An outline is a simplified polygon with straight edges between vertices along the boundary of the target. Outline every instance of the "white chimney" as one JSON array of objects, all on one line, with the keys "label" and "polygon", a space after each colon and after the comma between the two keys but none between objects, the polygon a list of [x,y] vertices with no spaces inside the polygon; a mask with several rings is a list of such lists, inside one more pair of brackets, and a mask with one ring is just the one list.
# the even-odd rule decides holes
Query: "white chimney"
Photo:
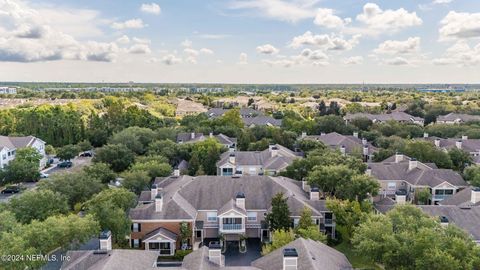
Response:
[{"label": "white chimney", "polygon": [[229,154],[229,163],[234,164],[235,164],[235,152],[234,154],[233,152]]},{"label": "white chimney", "polygon": [[358,132],[353,132],[353,136],[356,138],[358,138],[359,134]]},{"label": "white chimney", "polygon": [[440,147],[440,139],[436,138],[434,141],[434,143],[436,147]]},{"label": "white chimney", "polygon": [[324,136],[327,135],[323,132],[322,131],[320,135],[322,136]]},{"label": "white chimney", "polygon": [[235,202],[236,206],[242,209],[246,209],[245,206],[245,194],[242,192],[238,192],[236,195]]},{"label": "white chimney", "polygon": [[395,156],[395,163],[399,163],[399,162],[403,161],[404,156],[402,154],[398,153],[396,153]]},{"label": "white chimney", "polygon": [[283,270],[297,270],[298,268],[298,254],[295,248],[286,248],[284,249],[283,250]]},{"label": "white chimney", "polygon": [[158,193],[158,189],[156,184],[153,184],[151,187],[151,200],[154,201]]},{"label": "white chimney", "polygon": [[340,150],[340,151],[342,155],[346,155],[346,149],[344,145],[341,145]]},{"label": "white chimney", "polygon": [[173,176],[175,177],[179,177],[180,175],[180,170],[177,168],[176,167],[173,171]]},{"label": "white chimney", "polygon": [[424,138],[428,138],[429,136],[429,134],[425,132],[423,135]]},{"label": "white chimney", "polygon": [[411,170],[415,168],[417,168],[418,164],[418,161],[414,158],[412,158],[409,162],[409,168],[407,169]]},{"label": "white chimney", "polygon": [[474,187],[473,189],[472,187],[471,196],[471,202],[472,204],[476,204],[476,203],[480,202],[480,187]]},{"label": "white chimney", "polygon": [[208,249],[208,255],[209,261],[217,265],[222,266],[222,256],[220,243],[216,242],[218,243],[210,243]]},{"label": "white chimney", "polygon": [[406,203],[406,199],[407,193],[405,190],[397,190],[395,193],[395,200],[398,205],[402,205]]},{"label": "white chimney", "polygon": [[276,157],[278,154],[278,147],[275,145],[270,145],[269,148],[272,157]]},{"label": "white chimney", "polygon": [[320,200],[320,192],[318,187],[312,187],[310,190],[310,200]]},{"label": "white chimney", "polygon": [[231,153],[235,152],[235,147],[234,146],[230,146],[228,149],[229,153]]},{"label": "white chimney", "polygon": [[363,154],[364,156],[368,156],[369,154],[369,147],[368,146],[364,146],[363,149]]},{"label": "white chimney", "polygon": [[211,138],[213,137],[213,133],[211,131],[209,134],[210,139]]},{"label": "white chimney", "polygon": [[306,132],[302,132],[301,137],[302,139],[306,137],[307,135],[307,133]]},{"label": "white chimney", "polygon": [[449,225],[449,221],[448,217],[444,216],[440,216],[440,222],[441,226],[445,226],[444,227]]},{"label": "white chimney", "polygon": [[163,197],[161,193],[158,193],[155,198],[155,212],[161,212],[163,207]]},{"label": "white chimney", "polygon": [[310,186],[307,181],[303,180],[301,181],[302,183],[302,189],[306,192],[310,192]]},{"label": "white chimney", "polygon": [[366,175],[371,176],[372,172],[372,171],[371,167],[367,167],[366,171],[365,172]]},{"label": "white chimney", "polygon": [[462,140],[468,140],[468,136],[464,135],[462,136]]},{"label": "white chimney", "polygon": [[191,139],[194,139],[195,137],[195,133],[193,131],[191,134]]},{"label": "white chimney", "polygon": [[111,235],[111,231],[109,230],[105,230],[100,233],[99,238],[100,246],[100,250],[107,251],[113,250],[112,249],[112,244]]},{"label": "white chimney", "polygon": [[462,149],[462,141],[460,140],[458,140],[455,144],[458,149]]},{"label": "white chimney", "polygon": [[368,143],[367,140],[368,139],[362,138],[362,144],[365,145]]}]

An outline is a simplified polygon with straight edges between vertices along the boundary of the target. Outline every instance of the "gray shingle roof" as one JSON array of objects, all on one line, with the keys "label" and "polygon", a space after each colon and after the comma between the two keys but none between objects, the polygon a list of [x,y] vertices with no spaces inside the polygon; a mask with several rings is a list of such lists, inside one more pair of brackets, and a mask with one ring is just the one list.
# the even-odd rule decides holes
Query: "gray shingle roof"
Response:
[{"label": "gray shingle roof", "polygon": [[177,237],[177,234],[167,229],[160,227],[150,232],[143,237],[143,241],[147,241],[148,239],[157,235],[161,235],[170,239],[176,241]]},{"label": "gray shingle roof", "polygon": [[32,144],[36,138],[32,136],[17,137],[7,136],[0,136],[0,147],[6,147],[10,149],[15,149],[27,147],[31,146]]},{"label": "gray shingle roof", "polygon": [[[250,108],[241,108],[239,111],[241,119],[242,118],[248,118],[257,116],[261,116],[265,115],[261,112],[257,110]],[[222,116],[230,109],[216,108],[210,108],[206,113],[207,116],[211,118],[216,118]]]},{"label": "gray shingle roof", "polygon": [[[270,148],[262,151],[236,151],[232,153],[235,155],[235,163],[237,166],[256,165],[261,166],[265,169],[270,170],[281,170],[283,169],[292,163],[294,159],[299,158],[295,153],[289,149],[278,144],[274,145],[277,149],[277,155],[273,156]],[[220,159],[217,163],[217,167],[219,167],[228,163],[229,163],[230,152],[226,152],[221,155]]]},{"label": "gray shingle roof", "polygon": [[70,256],[70,260],[65,260],[61,268],[63,270],[111,270],[126,269],[137,270],[154,269],[156,264],[156,260],[158,256],[158,251],[130,250],[114,249],[104,254],[94,254],[94,251],[71,251],[67,252],[67,256]]},{"label": "gray shingle roof", "polygon": [[344,254],[320,242],[318,242],[308,239],[299,238],[283,247],[276,250],[267,255],[256,260],[251,265],[262,270],[274,270],[283,269],[283,248],[295,248],[298,254],[297,269],[300,270],[342,270],[353,269],[352,266]]},{"label": "gray shingle roof", "polygon": [[479,206],[480,206],[480,202],[473,204],[471,202],[472,190],[471,186],[466,188],[456,193],[452,196],[439,202],[440,205],[453,205],[462,207]]},{"label": "gray shingle roof", "polygon": [[[363,153],[363,148],[364,146],[361,139],[353,136],[348,136],[340,134],[336,132],[332,132],[324,135],[312,135],[302,138],[308,140],[320,141],[331,148],[338,149],[342,146],[345,146],[346,153],[351,154],[356,150],[361,152],[359,153]],[[369,154],[372,154],[377,151],[377,148],[372,145],[371,143],[367,142],[366,146],[367,146],[369,150]]]},{"label": "gray shingle roof", "polygon": [[358,118],[367,118],[371,120],[372,121],[379,121],[383,122],[391,120],[398,121],[406,122],[411,121],[411,122],[416,121],[424,121],[424,119],[422,118],[413,116],[404,112],[396,111],[391,113],[385,114],[375,114],[363,113],[347,114],[344,119],[351,120]]},{"label": "gray shingle roof", "polygon": [[448,149],[457,148],[457,142],[461,142],[461,149],[467,152],[476,152],[480,151],[480,139],[472,139],[450,138],[446,139],[435,137],[430,137],[426,138],[423,139],[425,139],[432,142],[433,144],[435,140],[439,140],[439,144],[438,146],[439,148]]},{"label": "gray shingle roof", "polygon": [[[221,267],[209,261],[208,254],[208,247],[204,246],[199,249],[191,253],[184,257],[184,259],[182,263],[182,268],[189,270],[214,270],[221,269]],[[222,256],[222,261],[226,261],[223,255]]]},{"label": "gray shingle roof", "polygon": [[398,163],[394,162],[395,158],[394,156],[382,162],[378,163],[369,163],[368,165],[371,169],[371,174],[380,181],[397,180],[403,180],[412,185],[434,187],[444,182],[447,182],[455,186],[460,187],[468,186],[467,184],[459,174],[453,170],[432,168],[430,165],[419,162],[417,162],[417,167],[409,170],[409,158],[408,157]]},{"label": "gray shingle roof", "polygon": [[156,179],[157,186],[162,189],[164,201],[163,210],[160,212],[155,212],[155,207],[154,203],[148,204],[140,204],[135,208],[130,210],[130,217],[134,220],[165,219],[194,219],[198,210],[205,210],[220,209],[233,199],[238,192],[242,192],[246,195],[245,202],[246,210],[265,210],[270,208],[271,204],[271,199],[278,193],[283,192],[288,199],[290,210],[293,216],[299,216],[304,206],[310,206],[315,216],[322,216],[321,212],[327,211],[324,203],[310,201],[306,193],[300,187],[298,181],[282,177],[256,176],[228,177],[230,176],[200,176],[196,177],[186,176],[168,177],[164,179]]},{"label": "gray shingle roof", "polygon": [[438,116],[437,121],[449,121],[447,122],[454,121],[468,122],[471,121],[480,121],[480,116],[478,115],[461,114],[457,113],[450,113],[446,115],[442,115]]},{"label": "gray shingle roof", "polygon": [[282,125],[282,120],[280,119],[275,119],[269,116],[255,116],[257,117],[245,118],[242,119],[246,127],[247,126],[263,126],[267,125],[276,126],[278,127]]}]

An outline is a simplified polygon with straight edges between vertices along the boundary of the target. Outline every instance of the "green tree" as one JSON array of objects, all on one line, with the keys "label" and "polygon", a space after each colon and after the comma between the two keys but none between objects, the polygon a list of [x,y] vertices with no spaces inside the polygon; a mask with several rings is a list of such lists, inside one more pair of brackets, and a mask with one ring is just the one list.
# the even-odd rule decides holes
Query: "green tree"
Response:
[{"label": "green tree", "polygon": [[217,161],[220,159],[220,155],[224,149],[223,149],[222,145],[218,143],[215,139],[211,138],[204,141],[196,143],[192,146],[191,157],[189,164],[189,169],[192,175],[195,174],[201,165],[207,175],[215,175],[217,170],[216,165]]},{"label": "green tree", "polygon": [[428,203],[432,196],[430,191],[428,190],[430,189],[421,189],[416,191],[416,196],[415,196],[419,204],[423,204],[424,205],[428,204]]},{"label": "green tree", "polygon": [[56,150],[56,155],[62,160],[70,160],[75,157],[77,156],[80,151],[80,149],[78,146],[74,145],[66,145],[62,147],[61,147]]},{"label": "green tree", "polygon": [[98,149],[94,158],[93,159],[94,162],[99,162],[109,164],[111,169],[116,172],[120,172],[126,170],[134,161],[134,153],[128,148],[124,145],[120,144],[114,144],[112,145],[110,144]]},{"label": "green tree", "polygon": [[104,163],[93,163],[92,165],[84,167],[83,170],[88,177],[93,178],[99,179],[101,182],[107,184],[116,179],[116,175],[108,165]]},{"label": "green tree", "polygon": [[453,166],[452,162],[449,155],[443,151],[435,147],[432,143],[424,141],[420,141],[411,141],[407,143],[404,150],[404,154],[408,156],[416,159],[422,162],[431,162],[435,163],[438,167],[443,168],[452,168]]},{"label": "green tree", "polygon": [[37,181],[40,175],[39,172],[39,162],[42,156],[33,148],[28,147],[19,149],[18,148],[15,159],[9,162],[2,172],[3,176],[3,183],[15,183],[27,181]]},{"label": "green tree", "polygon": [[155,141],[148,145],[147,152],[148,155],[159,155],[168,158],[169,162],[174,162],[177,158],[177,147],[176,143],[172,141],[167,139],[168,140],[163,140]]},{"label": "green tree", "polygon": [[278,193],[273,197],[271,202],[272,210],[267,214],[265,219],[268,224],[270,231],[281,230],[287,230],[291,227],[290,211],[287,202],[287,198],[284,198],[284,193]]},{"label": "green tree", "polygon": [[371,203],[366,202],[362,202],[345,200],[333,199],[327,199],[327,208],[332,211],[335,216],[336,220],[336,224],[340,227],[344,228],[343,232],[344,232],[343,238],[350,242],[350,238],[355,228],[366,218],[368,213],[372,211]]},{"label": "green tree", "polygon": [[284,246],[291,242],[295,239],[295,235],[293,230],[292,229],[288,229],[284,230],[278,229],[280,230],[275,230],[272,232],[271,243],[265,244],[262,248],[262,255],[264,256],[270,253],[275,250]]},{"label": "green tree", "polygon": [[474,165],[476,166],[471,166],[466,168],[464,172],[465,181],[466,179],[471,185],[476,187],[480,187],[480,166]]},{"label": "green tree", "polygon": [[17,220],[22,223],[30,223],[33,219],[42,221],[50,216],[60,214],[65,214],[68,212],[69,208],[66,198],[62,195],[49,190],[35,190],[26,192],[17,197],[11,199],[8,204],[8,209],[13,213],[14,213]]},{"label": "green tree", "polygon": [[189,225],[189,223],[185,222],[181,222],[180,225],[180,239],[182,244],[186,244],[188,239],[191,238],[192,234],[192,231]]},{"label": "green tree", "polygon": [[89,140],[84,140],[80,142],[77,145],[81,152],[82,151],[87,151],[92,150],[93,147]]},{"label": "green tree", "polygon": [[469,166],[473,163],[473,159],[471,155],[467,152],[461,149],[455,148],[453,148],[448,151],[448,154],[452,162],[453,166],[452,168],[457,171],[462,172],[465,168],[465,167]]},{"label": "green tree", "polygon": [[240,116],[240,112],[239,109],[232,109],[230,110],[229,110],[220,118],[224,125],[232,125],[240,129],[244,127],[244,124]]},{"label": "green tree", "polygon": [[306,207],[304,207],[301,214],[298,226],[295,228],[296,234],[306,239],[310,239],[326,243],[327,237],[325,234],[320,231],[318,225],[314,224],[312,218],[312,212],[310,208]]},{"label": "green tree", "polygon": [[155,132],[148,128],[133,127],[129,127],[117,133],[115,133],[109,141],[110,144],[120,144],[124,145],[133,152],[137,154],[144,154],[146,151],[148,145],[154,140],[156,136]]},{"label": "green tree", "polygon": [[123,179],[122,184],[123,187],[135,193],[135,194],[139,194],[149,186],[150,182],[150,178],[147,172],[141,171],[127,171],[129,172],[125,172],[121,175]]},{"label": "green tree", "polygon": [[167,163],[158,163],[154,161],[149,161],[145,162],[139,163],[138,162],[133,165],[130,170],[133,171],[142,171],[147,172],[147,173],[150,178],[161,177],[165,177],[171,175],[172,171],[172,167]]}]

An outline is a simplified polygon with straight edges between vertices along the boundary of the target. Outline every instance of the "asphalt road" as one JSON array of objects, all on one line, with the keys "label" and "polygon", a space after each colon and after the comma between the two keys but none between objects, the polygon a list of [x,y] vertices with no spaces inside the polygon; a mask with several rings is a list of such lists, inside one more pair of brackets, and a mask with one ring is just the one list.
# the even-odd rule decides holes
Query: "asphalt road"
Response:
[{"label": "asphalt road", "polygon": [[[55,163],[55,167],[48,169],[42,171],[46,173],[48,173],[50,177],[57,174],[62,174],[76,172],[80,171],[83,167],[90,165],[91,163],[92,158],[90,157],[77,157],[72,160],[73,164],[74,165],[70,168],[57,168]],[[11,198],[17,196],[22,193],[19,193],[15,194],[0,194],[0,203],[4,202],[8,202]],[[31,190],[36,188],[37,183],[35,182],[25,182],[21,184],[27,189],[25,190]]]}]

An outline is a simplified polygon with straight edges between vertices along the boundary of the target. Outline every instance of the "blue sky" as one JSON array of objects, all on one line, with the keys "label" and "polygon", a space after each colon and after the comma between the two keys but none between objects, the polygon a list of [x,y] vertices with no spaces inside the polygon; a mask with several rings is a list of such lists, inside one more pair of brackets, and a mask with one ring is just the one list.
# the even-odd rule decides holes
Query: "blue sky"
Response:
[{"label": "blue sky", "polygon": [[372,1],[353,0],[202,0],[118,1],[109,0],[95,1],[44,0],[40,1],[0,0],[0,81],[19,81],[148,82],[215,82],[240,83],[480,83],[480,2],[468,0]]}]

